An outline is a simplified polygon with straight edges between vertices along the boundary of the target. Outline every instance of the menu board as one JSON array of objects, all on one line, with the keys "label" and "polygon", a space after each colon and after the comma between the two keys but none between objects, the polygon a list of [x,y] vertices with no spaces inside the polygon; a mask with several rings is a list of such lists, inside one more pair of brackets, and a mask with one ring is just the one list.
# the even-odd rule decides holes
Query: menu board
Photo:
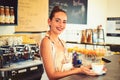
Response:
[{"label": "menu board", "polygon": [[18,26],[15,27],[15,32],[35,32],[46,31],[48,29],[48,25],[47,21],[48,17],[48,0],[18,0]]}]

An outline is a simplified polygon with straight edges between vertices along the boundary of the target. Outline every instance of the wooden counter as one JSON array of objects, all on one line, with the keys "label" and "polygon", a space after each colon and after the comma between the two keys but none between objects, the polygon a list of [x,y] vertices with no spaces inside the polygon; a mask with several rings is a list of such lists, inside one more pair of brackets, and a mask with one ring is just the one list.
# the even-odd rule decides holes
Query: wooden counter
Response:
[{"label": "wooden counter", "polygon": [[105,75],[95,76],[81,75],[83,74],[73,75],[69,76],[59,80],[120,80],[120,55],[113,55],[111,56],[107,56],[106,58],[112,61],[110,62],[112,63],[107,63],[106,66],[108,70]]}]

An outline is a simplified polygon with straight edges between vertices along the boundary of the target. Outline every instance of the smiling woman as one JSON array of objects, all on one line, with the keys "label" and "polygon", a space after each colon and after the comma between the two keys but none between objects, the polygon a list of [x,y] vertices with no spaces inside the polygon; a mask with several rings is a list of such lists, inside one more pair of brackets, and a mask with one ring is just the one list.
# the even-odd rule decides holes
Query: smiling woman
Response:
[{"label": "smiling woman", "polygon": [[40,49],[40,54],[42,58],[45,70],[47,75],[49,79],[50,80],[57,80],[66,76],[73,75],[71,74],[76,74],[80,73],[90,75],[95,75],[97,74],[90,70],[90,67],[86,66],[82,66],[79,68],[73,67],[72,62],[72,56],[69,54],[68,54],[66,46],[64,41],[59,38],[59,36],[63,31],[65,29],[67,20],[67,16],[65,11],[59,8],[59,6],[55,6],[52,11],[50,16],[48,20],[48,22],[50,29],[46,34],[46,35],[41,42]]}]

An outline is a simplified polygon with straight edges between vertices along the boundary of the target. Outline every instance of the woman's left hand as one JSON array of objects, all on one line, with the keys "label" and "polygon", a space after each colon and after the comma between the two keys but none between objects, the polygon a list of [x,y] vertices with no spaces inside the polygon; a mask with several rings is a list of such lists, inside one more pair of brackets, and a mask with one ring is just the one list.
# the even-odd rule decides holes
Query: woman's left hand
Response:
[{"label": "woman's left hand", "polygon": [[88,66],[82,66],[80,67],[81,69],[81,73],[88,75],[93,75],[93,76],[97,75],[95,72],[90,69],[92,67]]}]

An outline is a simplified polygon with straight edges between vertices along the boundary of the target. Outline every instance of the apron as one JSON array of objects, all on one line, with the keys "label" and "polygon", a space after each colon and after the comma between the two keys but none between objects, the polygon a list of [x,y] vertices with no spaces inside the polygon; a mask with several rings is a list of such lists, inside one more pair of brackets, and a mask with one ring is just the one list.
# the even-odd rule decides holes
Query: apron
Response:
[{"label": "apron", "polygon": [[64,53],[63,51],[60,52],[59,50],[58,52],[55,46],[54,41],[53,43],[49,36],[49,34],[48,34],[45,36],[48,37],[49,41],[50,39],[50,43],[52,48],[52,53],[54,66],[56,71],[63,71],[61,72],[65,71],[70,70],[73,68],[72,61],[72,55],[68,53],[66,47],[65,48],[65,43],[63,41],[59,39],[59,40],[65,49]]}]

